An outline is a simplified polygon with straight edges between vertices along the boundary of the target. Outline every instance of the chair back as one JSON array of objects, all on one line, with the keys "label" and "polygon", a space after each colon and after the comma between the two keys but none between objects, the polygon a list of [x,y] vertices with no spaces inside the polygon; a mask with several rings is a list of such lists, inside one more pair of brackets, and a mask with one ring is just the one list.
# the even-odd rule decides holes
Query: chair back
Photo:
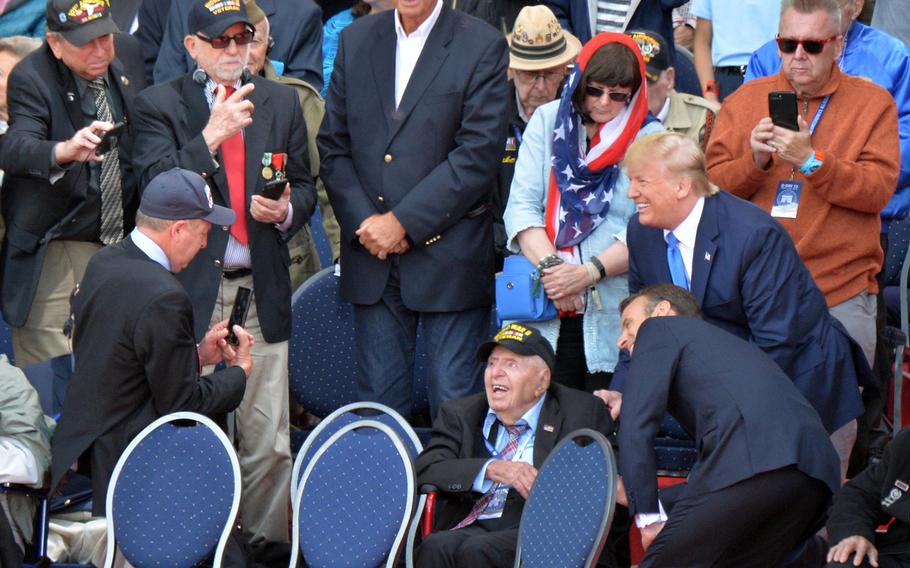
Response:
[{"label": "chair back", "polygon": [[295,460],[292,472],[291,495],[294,495],[301,478],[301,474],[309,464],[316,453],[329,438],[340,429],[352,423],[366,419],[378,421],[392,428],[403,442],[410,458],[415,460],[423,448],[421,441],[414,430],[407,421],[391,408],[380,403],[366,402],[356,402],[344,406],[331,413],[318,424],[306,439],[300,449]]},{"label": "chair back", "polygon": [[[358,367],[356,357],[353,306],[341,300],[339,279],[331,266],[313,275],[297,289],[292,298],[292,329],[289,348],[289,384],[292,397],[315,416],[325,417],[342,406],[358,401],[357,388]],[[423,340],[418,336],[415,366],[413,415],[426,412],[429,406]]]},{"label": "chair back", "polygon": [[617,473],[615,459],[611,448],[602,434],[589,429],[582,429],[571,433],[558,444],[545,461],[540,470],[522,513],[515,567],[534,568],[579,568],[593,566],[601,551],[615,508]]},{"label": "chair back", "polygon": [[225,545],[238,509],[240,494],[240,473],[238,459],[226,435],[208,418],[192,412],[177,412],[157,419],[135,437],[117,461],[107,493],[108,532],[106,566],[112,566],[116,544],[130,563],[137,568],[148,566],[193,567],[214,554],[214,567],[220,568]]},{"label": "chair back", "polygon": [[345,426],[333,434],[317,451],[303,473],[299,488],[295,491],[291,567],[295,567],[300,553],[310,568],[324,568],[348,566],[394,566],[416,501],[416,482],[413,464],[405,444],[393,428],[376,420],[361,420]]}]

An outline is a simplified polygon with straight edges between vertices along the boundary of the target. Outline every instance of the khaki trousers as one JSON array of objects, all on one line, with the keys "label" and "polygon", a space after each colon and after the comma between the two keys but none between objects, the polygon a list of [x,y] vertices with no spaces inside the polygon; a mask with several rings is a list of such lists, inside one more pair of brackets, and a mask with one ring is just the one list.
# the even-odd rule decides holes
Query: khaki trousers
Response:
[{"label": "khaki trousers", "polygon": [[[252,349],[253,371],[248,380],[243,400],[235,412],[236,442],[242,478],[240,512],[244,532],[250,534],[252,543],[265,539],[277,542],[289,542],[288,526],[290,497],[290,479],[292,466],[289,437],[288,342],[268,343],[262,338],[255,302],[255,289],[254,300],[248,314],[245,329],[254,336],[254,344]],[[229,318],[238,286],[253,288],[252,275],[231,280],[223,279],[211,321],[212,325]]]},{"label": "khaki trousers", "polygon": [[76,284],[82,279],[87,265],[91,257],[103,246],[99,243],[76,241],[55,241],[48,244],[42,270],[36,292],[26,323],[22,328],[11,328],[15,363],[20,368],[71,352],[70,340],[63,334],[62,330],[70,313],[70,296]]}]

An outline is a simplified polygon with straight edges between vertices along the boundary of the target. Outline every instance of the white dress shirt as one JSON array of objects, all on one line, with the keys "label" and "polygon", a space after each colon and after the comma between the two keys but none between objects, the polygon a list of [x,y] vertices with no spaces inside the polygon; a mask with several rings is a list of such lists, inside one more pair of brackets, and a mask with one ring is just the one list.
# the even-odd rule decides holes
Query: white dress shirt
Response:
[{"label": "white dress shirt", "polygon": [[395,70],[395,105],[397,110],[409,81],[426,41],[442,10],[442,0],[437,0],[436,5],[428,18],[423,22],[409,35],[404,30],[400,21],[400,15],[397,8],[394,13],[394,20],[397,39]]},{"label": "white dress shirt", "polygon": [[[691,283],[694,251],[697,235],[698,228],[704,207],[704,197],[700,197],[690,213],[672,232],[676,237],[679,242],[678,246],[685,268],[688,279]],[[667,241],[668,234],[672,231],[664,230],[664,240]]]}]

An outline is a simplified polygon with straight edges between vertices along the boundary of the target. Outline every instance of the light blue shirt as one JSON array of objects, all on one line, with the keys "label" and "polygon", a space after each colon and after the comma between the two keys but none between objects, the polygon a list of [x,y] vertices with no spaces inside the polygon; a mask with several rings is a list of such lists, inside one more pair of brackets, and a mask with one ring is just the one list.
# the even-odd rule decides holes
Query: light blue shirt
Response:
[{"label": "light blue shirt", "polygon": [[[519,455],[512,460],[533,464],[534,439],[542,406],[546,398],[546,392],[540,400],[526,412],[515,424],[527,423],[528,427],[518,439]],[[472,489],[479,493],[486,493],[492,486],[492,480],[485,479],[485,475],[488,465],[497,458],[491,458],[484,464],[475,478]],[[482,430],[484,440],[488,439],[492,426],[499,419],[492,409],[488,409]],[[505,448],[509,440],[509,436],[505,427],[499,427],[494,447],[498,453]]]},{"label": "light blue shirt", "polygon": [[697,17],[712,21],[712,63],[717,67],[746,65],[752,52],[776,36],[780,17],[780,0],[693,0],[689,10]]},{"label": "light blue shirt", "polygon": [[171,268],[170,262],[164,251],[160,247],[157,243],[143,233],[136,226],[129,236],[132,241],[144,254],[170,272]]}]

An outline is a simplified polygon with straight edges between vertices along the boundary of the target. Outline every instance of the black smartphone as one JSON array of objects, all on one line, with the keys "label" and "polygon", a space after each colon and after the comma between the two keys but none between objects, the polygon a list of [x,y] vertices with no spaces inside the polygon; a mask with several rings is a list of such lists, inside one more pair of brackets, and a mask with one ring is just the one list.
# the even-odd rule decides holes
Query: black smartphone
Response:
[{"label": "black smartphone", "polygon": [[102,134],[101,141],[95,149],[95,154],[100,156],[107,153],[118,146],[121,132],[125,125],[124,121],[123,122],[115,123],[112,129]]},{"label": "black smartphone", "polygon": [[238,345],[239,341],[234,332],[234,326],[237,325],[244,328],[249,308],[252,301],[252,290],[244,287],[239,287],[236,294],[231,314],[228,323],[228,328],[229,332],[228,341],[233,345]]},{"label": "black smartphone", "polygon": [[799,131],[798,120],[798,105],[796,93],[784,91],[769,92],[768,98],[769,102],[769,112],[773,123],[777,126],[795,131]]},{"label": "black smartphone", "polygon": [[275,200],[279,199],[284,191],[285,187],[288,182],[286,179],[275,179],[264,184],[261,195],[269,199]]}]

